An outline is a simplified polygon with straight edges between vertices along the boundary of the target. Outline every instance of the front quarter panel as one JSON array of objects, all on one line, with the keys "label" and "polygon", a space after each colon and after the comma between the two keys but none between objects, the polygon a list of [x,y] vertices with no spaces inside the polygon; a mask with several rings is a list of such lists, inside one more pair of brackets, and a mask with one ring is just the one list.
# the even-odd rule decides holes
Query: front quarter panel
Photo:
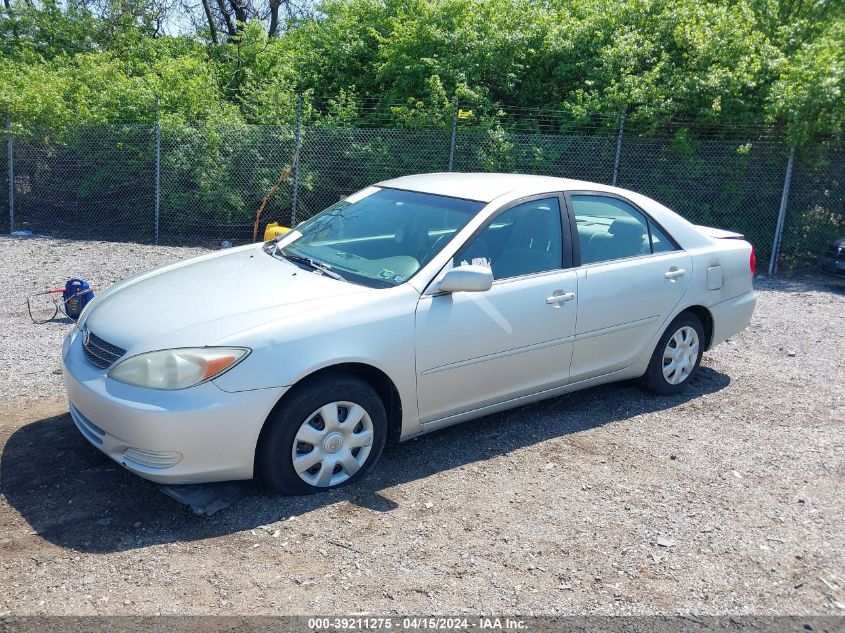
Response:
[{"label": "front quarter panel", "polygon": [[300,312],[275,322],[269,322],[241,333],[215,341],[214,345],[248,346],[253,351],[243,362],[213,382],[223,390],[231,392],[293,385],[313,372],[333,365],[352,362],[363,363],[380,369],[392,379],[399,393],[405,418],[410,422],[416,419],[416,392],[414,339],[413,335],[415,307],[419,297],[419,292],[407,283],[397,287],[353,295],[339,296],[334,304]]}]

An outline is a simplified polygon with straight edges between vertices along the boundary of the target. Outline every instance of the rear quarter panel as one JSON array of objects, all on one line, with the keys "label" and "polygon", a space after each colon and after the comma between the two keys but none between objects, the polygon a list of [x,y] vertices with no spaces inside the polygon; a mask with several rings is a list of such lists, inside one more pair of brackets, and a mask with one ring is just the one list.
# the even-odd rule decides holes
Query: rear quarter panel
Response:
[{"label": "rear quarter panel", "polygon": [[693,275],[687,293],[671,318],[689,307],[699,305],[707,308],[713,320],[713,330],[708,348],[712,348],[745,328],[749,323],[756,301],[753,291],[750,266],[751,246],[746,240],[732,238],[728,239],[708,238],[710,244],[700,246],[689,251],[693,259]]},{"label": "rear quarter panel", "polygon": [[[711,245],[694,249],[691,253],[694,261],[693,278],[688,291],[690,295],[685,302],[689,305],[699,304],[709,307],[753,290],[750,268],[751,245],[743,239],[711,239]],[[720,279],[719,287],[714,287],[711,283],[715,277]],[[712,267],[718,270],[708,272]]]}]

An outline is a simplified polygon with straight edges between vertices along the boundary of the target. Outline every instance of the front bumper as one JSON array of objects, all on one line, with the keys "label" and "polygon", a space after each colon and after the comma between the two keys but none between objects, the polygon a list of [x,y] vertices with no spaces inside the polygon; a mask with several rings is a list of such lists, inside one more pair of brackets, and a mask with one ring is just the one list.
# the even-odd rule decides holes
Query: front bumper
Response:
[{"label": "front bumper", "polygon": [[81,337],[75,329],[65,340],[62,351],[63,377],[72,419],[84,437],[105,454],[134,473],[157,482],[175,484],[195,483],[252,478],[256,441],[264,422],[286,387],[229,393],[208,382],[188,389],[169,391],[140,388],[107,378],[106,372],[88,363],[82,352]]}]

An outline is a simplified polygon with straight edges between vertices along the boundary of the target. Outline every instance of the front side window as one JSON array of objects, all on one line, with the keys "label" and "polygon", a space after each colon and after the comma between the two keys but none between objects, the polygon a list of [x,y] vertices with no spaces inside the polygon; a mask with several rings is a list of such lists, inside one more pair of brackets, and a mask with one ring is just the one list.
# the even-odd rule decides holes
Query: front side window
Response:
[{"label": "front side window", "polygon": [[310,261],[349,281],[373,287],[391,287],[408,280],[445,246],[448,241],[485,205],[479,202],[417,192],[370,187],[332,206],[297,227],[295,236],[290,240],[283,238],[279,248],[267,251],[300,262]]},{"label": "front side window", "polygon": [[562,268],[562,238],[560,205],[557,197],[553,197],[519,204],[498,215],[455,256],[455,265],[485,265],[491,267],[495,279],[504,279]]},{"label": "front side window", "polygon": [[655,252],[673,251],[677,248],[672,240],[642,213],[631,205],[619,199],[600,195],[572,195],[570,198],[577,226],[582,265],[645,255]]}]

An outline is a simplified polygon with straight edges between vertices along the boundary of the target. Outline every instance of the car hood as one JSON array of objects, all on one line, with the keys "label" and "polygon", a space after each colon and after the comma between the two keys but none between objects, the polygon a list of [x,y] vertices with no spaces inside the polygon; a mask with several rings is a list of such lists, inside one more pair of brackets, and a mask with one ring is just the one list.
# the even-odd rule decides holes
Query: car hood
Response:
[{"label": "car hood", "polygon": [[339,296],[374,291],[365,287],[329,278],[269,255],[258,245],[249,245],[164,266],[121,281],[96,297],[84,314],[80,327],[86,326],[99,337],[132,353],[178,346],[204,346],[237,333],[295,312],[314,310]]}]

